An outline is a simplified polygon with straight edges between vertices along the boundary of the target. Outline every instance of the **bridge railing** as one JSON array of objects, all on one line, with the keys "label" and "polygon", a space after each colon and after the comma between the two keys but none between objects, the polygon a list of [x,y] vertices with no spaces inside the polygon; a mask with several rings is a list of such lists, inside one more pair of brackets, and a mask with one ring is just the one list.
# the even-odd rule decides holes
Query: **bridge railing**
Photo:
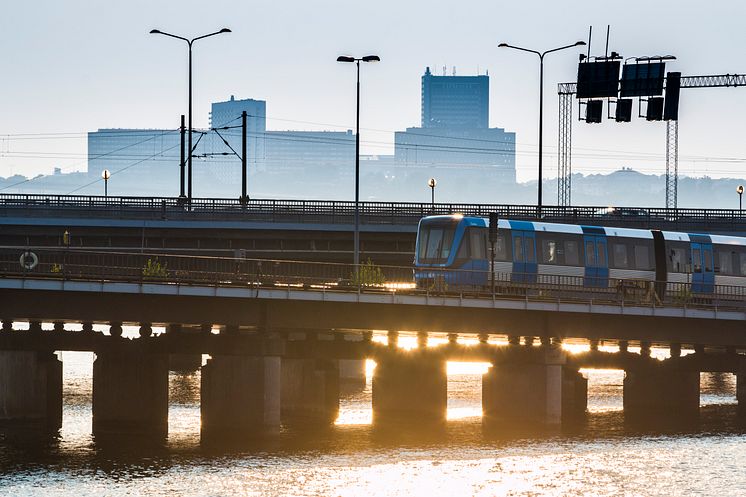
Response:
[{"label": "bridge railing", "polygon": [[[25,194],[0,194],[0,217],[27,215],[54,217],[75,216],[118,218],[216,220],[248,220],[274,222],[350,224],[354,221],[355,202],[350,201],[253,199],[243,203],[237,199],[201,198],[188,202],[176,197],[128,197]],[[740,209],[719,209],[587,206],[544,206],[540,210],[534,205],[392,202],[360,202],[361,222],[365,224],[413,224],[426,215],[460,213],[465,215],[486,217],[493,211],[502,219],[540,220],[548,222],[606,224],[645,228],[653,226],[711,226],[715,229],[746,229],[746,217]]]},{"label": "bridge railing", "polygon": [[658,307],[695,307],[746,310],[746,286],[730,285],[704,285],[700,283],[678,283],[552,275],[533,275],[510,273],[498,273],[493,276],[484,271],[430,269],[420,275],[416,284],[413,268],[402,266],[380,266],[369,263],[360,265],[296,261],[124,252],[98,251],[82,249],[35,249],[26,251],[11,247],[0,247],[0,277],[90,281],[111,281],[256,288],[289,288],[347,292],[377,292],[470,297],[488,299],[515,298],[539,301],[598,303]]}]

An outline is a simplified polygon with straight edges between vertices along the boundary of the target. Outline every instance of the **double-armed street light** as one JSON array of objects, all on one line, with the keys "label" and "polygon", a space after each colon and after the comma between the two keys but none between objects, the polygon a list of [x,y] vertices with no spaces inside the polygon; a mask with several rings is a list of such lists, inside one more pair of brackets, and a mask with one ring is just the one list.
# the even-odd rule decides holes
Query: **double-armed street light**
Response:
[{"label": "double-armed street light", "polygon": [[[188,193],[187,197],[190,202],[192,198],[192,46],[195,41],[220,34],[233,32],[228,28],[224,28],[218,31],[190,39],[158,30],[159,29],[152,29],[149,34],[159,34],[184,41],[188,44],[188,125],[188,153],[187,157]],[[182,162],[181,166],[183,169],[184,165]]]},{"label": "double-armed street light", "polygon": [[507,43],[499,43],[498,48],[507,48],[536,54],[540,60],[540,80],[539,103],[539,127],[538,150],[538,199],[537,206],[540,213],[542,206],[542,182],[543,174],[542,170],[543,148],[543,78],[544,70],[543,68],[544,58],[547,54],[579,46],[584,46],[587,44],[583,41],[578,41],[573,44],[568,45],[548,50],[543,52],[511,45]]},{"label": "double-armed street light", "polygon": [[108,198],[108,181],[111,176],[110,170],[106,169],[105,168],[102,172],[102,179],[104,180],[105,190],[105,198]]},{"label": "double-armed street light", "polygon": [[356,63],[357,69],[357,82],[356,113],[356,140],[355,163],[355,197],[354,220],[354,264],[357,269],[359,262],[359,182],[360,137],[359,123],[360,119],[360,62],[380,62],[380,57],[376,55],[368,55],[360,58],[349,56],[339,56],[336,62]]}]

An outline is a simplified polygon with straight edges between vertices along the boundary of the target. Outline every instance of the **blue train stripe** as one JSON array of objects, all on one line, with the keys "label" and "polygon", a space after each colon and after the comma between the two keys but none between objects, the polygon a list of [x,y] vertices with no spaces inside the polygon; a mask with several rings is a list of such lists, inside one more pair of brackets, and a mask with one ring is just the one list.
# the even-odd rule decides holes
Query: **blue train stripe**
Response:
[{"label": "blue train stripe", "polygon": [[518,221],[508,220],[509,223],[512,230],[523,231],[535,231],[533,222],[525,221]]}]

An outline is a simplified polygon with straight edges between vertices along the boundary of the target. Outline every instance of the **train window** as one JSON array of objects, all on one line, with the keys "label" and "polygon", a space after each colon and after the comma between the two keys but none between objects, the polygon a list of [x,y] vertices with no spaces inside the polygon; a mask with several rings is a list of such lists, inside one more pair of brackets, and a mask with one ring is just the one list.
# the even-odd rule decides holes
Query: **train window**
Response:
[{"label": "train window", "polygon": [[619,268],[624,269],[629,267],[628,263],[627,250],[627,246],[623,244],[613,244],[613,263],[615,268]]},{"label": "train window", "polygon": [[598,242],[597,247],[597,258],[598,266],[601,267],[605,267],[607,266],[606,255],[606,250],[605,252],[606,245]]},{"label": "train window", "polygon": [[704,270],[707,272],[711,272],[713,271],[712,250],[708,250],[703,251],[704,257]]},{"label": "train window", "polygon": [[647,246],[639,245],[634,245],[635,269],[645,270],[649,270],[651,267],[650,263],[649,250]]},{"label": "train window", "polygon": [[471,259],[479,259],[481,260],[486,259],[486,244],[485,229],[473,229],[469,228],[470,252]]},{"label": "train window", "polygon": [[585,246],[585,256],[586,266],[592,267],[596,267],[595,246],[594,241],[586,241]]},{"label": "train window", "polygon": [[726,275],[731,275],[735,274],[734,270],[733,261],[734,252],[728,251],[718,251],[719,265],[719,273]]},{"label": "train window", "polygon": [[746,276],[746,253],[739,253],[739,259],[740,275],[745,276]]},{"label": "train window", "polygon": [[669,254],[670,268],[671,272],[675,272],[682,273],[686,272],[685,250],[682,248],[672,248]]},{"label": "train window", "polygon": [[441,250],[440,257],[442,262],[446,262],[450,254],[452,246],[454,235],[454,230],[450,229],[445,231],[443,235],[443,240],[441,246]]},{"label": "train window", "polygon": [[443,228],[433,228],[429,230],[429,235],[427,241],[427,249],[425,255],[427,259],[437,259],[440,247],[443,240]]},{"label": "train window", "polygon": [[550,240],[544,240],[542,243],[542,263],[547,264],[558,264],[558,259],[557,242]]},{"label": "train window", "polygon": [[578,245],[576,241],[565,241],[565,264],[569,265],[578,266],[579,264],[578,249]]},{"label": "train window", "polygon": [[693,271],[698,273],[702,271],[701,262],[702,262],[700,249],[693,249],[692,252]]},{"label": "train window", "polygon": [[525,261],[532,263],[536,261],[535,256],[535,246],[533,238],[527,238],[525,241]]},{"label": "train window", "polygon": [[499,261],[508,261],[508,253],[507,249],[506,240],[504,236],[498,236],[496,241],[494,251],[495,249],[495,259]]},{"label": "train window", "polygon": [[462,263],[466,261],[470,258],[469,243],[469,239],[467,235],[462,239],[457,255],[457,259]]},{"label": "train window", "polygon": [[522,242],[522,237],[519,236],[514,238],[514,260],[516,261],[523,262],[524,260]]}]

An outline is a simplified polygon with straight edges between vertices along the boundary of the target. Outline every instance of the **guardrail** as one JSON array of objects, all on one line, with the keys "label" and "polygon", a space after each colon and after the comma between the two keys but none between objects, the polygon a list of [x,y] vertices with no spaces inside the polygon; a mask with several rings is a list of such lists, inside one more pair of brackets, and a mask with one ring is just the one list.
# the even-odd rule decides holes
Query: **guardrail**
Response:
[{"label": "guardrail", "polygon": [[[253,199],[243,203],[237,199],[195,198],[191,202],[175,197],[115,197],[25,194],[0,194],[0,216],[46,216],[50,217],[79,216],[94,218],[116,218],[213,220],[239,220],[277,222],[349,224],[354,220],[355,203],[351,201]],[[413,224],[426,215],[460,213],[465,215],[487,217],[490,212],[496,212],[500,218],[581,224],[613,225],[644,228],[656,227],[666,229],[694,227],[701,229],[746,231],[746,215],[740,209],[719,209],[585,206],[545,206],[540,209],[533,205],[389,202],[360,202],[360,215],[362,224]]]},{"label": "guardrail", "polygon": [[[392,292],[415,295],[436,295],[491,299],[519,299],[568,302],[600,303],[657,307],[692,307],[746,310],[746,286],[715,285],[712,293],[699,293],[692,284],[635,280],[603,279],[604,286],[587,286],[584,277],[545,275],[538,275],[536,282],[525,283],[526,278],[507,273],[496,273],[494,288],[486,271],[428,269],[429,282],[416,288],[413,267],[364,264],[359,265],[295,261],[119,252],[103,252],[75,249],[35,249],[29,252],[3,246],[0,250],[0,278],[21,278],[96,281],[112,281],[253,288],[294,288],[342,292]],[[487,282],[485,286],[449,285],[445,281],[465,281],[475,275]]]}]

